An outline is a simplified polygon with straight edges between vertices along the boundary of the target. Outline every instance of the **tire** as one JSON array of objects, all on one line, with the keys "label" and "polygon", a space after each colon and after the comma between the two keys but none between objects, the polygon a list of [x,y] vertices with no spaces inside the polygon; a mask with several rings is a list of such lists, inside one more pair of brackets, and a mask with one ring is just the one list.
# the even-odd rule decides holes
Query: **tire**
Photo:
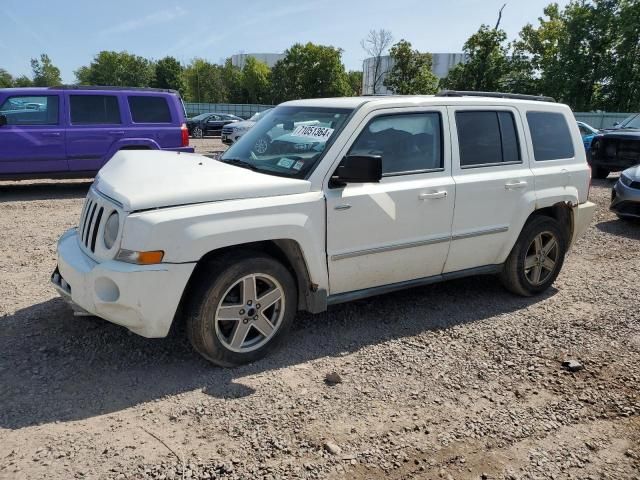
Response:
[{"label": "tire", "polygon": [[611,171],[607,169],[599,166],[593,165],[592,166],[592,178],[597,179],[606,179],[608,176],[610,172]]},{"label": "tire", "polygon": [[[188,337],[195,350],[208,360],[220,366],[230,367],[253,362],[263,357],[278,346],[288,331],[296,314],[297,302],[297,286],[291,274],[281,263],[269,256],[256,252],[210,262],[197,276],[194,287],[186,305],[186,324]],[[273,302],[265,306],[264,302]]]},{"label": "tire", "polygon": [[[550,287],[556,279],[562,267],[567,249],[568,240],[560,225],[555,219],[545,216],[533,216],[524,226],[517,241],[507,259],[499,276],[504,287],[513,293],[523,296],[530,296],[542,293]],[[543,249],[549,249],[543,256],[542,251],[538,250],[541,245]],[[552,239],[555,241],[555,246],[548,242]]]},{"label": "tire", "polygon": [[204,133],[201,127],[195,126],[192,132],[192,136],[195,138],[202,138],[204,137]]}]

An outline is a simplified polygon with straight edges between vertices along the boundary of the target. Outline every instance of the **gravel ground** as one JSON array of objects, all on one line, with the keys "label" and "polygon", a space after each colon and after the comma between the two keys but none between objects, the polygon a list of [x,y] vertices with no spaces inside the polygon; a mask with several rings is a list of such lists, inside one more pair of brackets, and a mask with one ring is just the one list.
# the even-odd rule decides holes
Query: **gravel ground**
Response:
[{"label": "gravel ground", "polygon": [[[594,223],[572,251],[555,286],[543,297],[527,299],[510,295],[491,277],[473,278],[400,292],[336,307],[321,315],[301,315],[283,349],[255,365],[221,370],[202,360],[182,337],[146,340],[99,319],[76,318],[47,283],[55,264],[55,242],[61,232],[77,223],[88,181],[0,183],[0,478],[106,479],[251,478],[351,478],[537,479],[541,478],[640,479],[640,235],[640,224],[621,222],[606,209],[613,179],[595,182],[590,196],[599,206]],[[566,359],[580,362],[572,373],[561,365]],[[216,151],[216,142],[207,140],[203,150]]]}]

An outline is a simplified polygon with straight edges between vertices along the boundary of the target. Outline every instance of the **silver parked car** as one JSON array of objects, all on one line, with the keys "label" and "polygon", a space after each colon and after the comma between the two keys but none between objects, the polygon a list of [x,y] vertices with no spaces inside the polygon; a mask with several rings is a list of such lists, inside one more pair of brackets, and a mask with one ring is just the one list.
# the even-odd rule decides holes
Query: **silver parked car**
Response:
[{"label": "silver parked car", "polygon": [[610,209],[614,212],[621,218],[640,218],[640,164],[623,171],[613,188],[612,193],[612,199]]},{"label": "silver parked car", "polygon": [[[259,119],[263,117],[269,112],[273,110],[272,108],[265,110],[257,113],[247,120],[227,125],[222,128],[221,137],[222,142],[227,145],[231,145],[234,143],[243,135],[254,126]],[[265,150],[266,152],[266,145]]]}]

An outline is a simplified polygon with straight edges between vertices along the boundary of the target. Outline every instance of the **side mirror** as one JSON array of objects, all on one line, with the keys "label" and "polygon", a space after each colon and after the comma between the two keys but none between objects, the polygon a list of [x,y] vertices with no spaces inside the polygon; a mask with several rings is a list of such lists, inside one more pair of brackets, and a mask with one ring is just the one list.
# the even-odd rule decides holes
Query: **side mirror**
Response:
[{"label": "side mirror", "polygon": [[8,124],[8,120],[6,116],[0,114],[0,127]]},{"label": "side mirror", "polygon": [[347,155],[342,161],[336,170],[332,179],[336,184],[357,183],[378,183],[382,177],[382,156],[378,155]]}]

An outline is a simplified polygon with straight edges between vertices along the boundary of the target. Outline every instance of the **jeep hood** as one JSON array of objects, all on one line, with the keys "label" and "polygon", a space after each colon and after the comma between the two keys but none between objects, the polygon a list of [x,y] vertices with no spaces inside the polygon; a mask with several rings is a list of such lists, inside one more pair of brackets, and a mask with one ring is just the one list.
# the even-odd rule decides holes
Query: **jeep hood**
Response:
[{"label": "jeep hood", "polygon": [[98,191],[122,204],[125,211],[133,211],[205,202],[296,194],[310,191],[311,185],[309,181],[264,174],[221,162],[201,155],[175,152],[130,150],[118,152],[99,172],[94,184]]}]

